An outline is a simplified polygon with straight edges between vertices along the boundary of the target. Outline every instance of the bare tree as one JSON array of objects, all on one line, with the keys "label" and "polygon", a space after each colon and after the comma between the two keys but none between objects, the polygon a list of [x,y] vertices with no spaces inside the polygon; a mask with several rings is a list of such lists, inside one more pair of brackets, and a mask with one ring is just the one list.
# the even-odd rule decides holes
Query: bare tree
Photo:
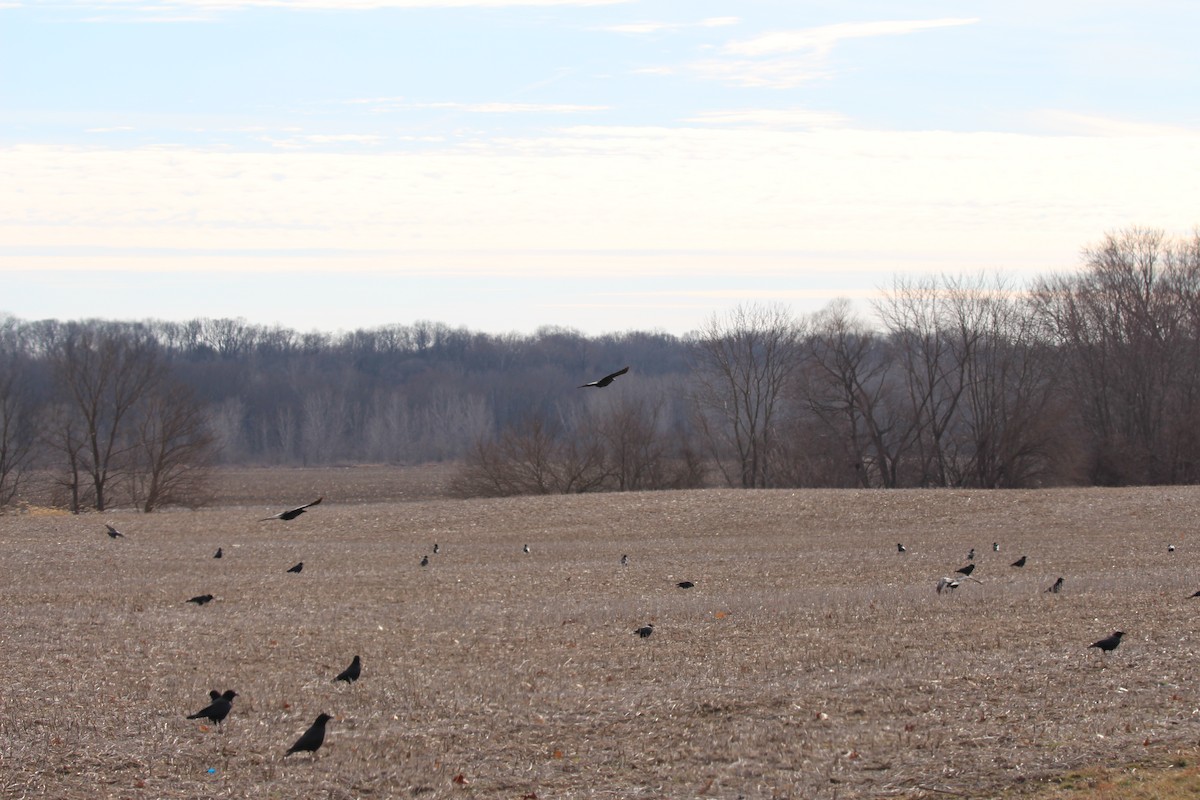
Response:
[{"label": "bare tree", "polygon": [[20,373],[21,369],[20,356],[7,347],[0,346],[0,508],[7,506],[17,497],[26,475],[35,438],[35,430],[33,424],[31,399],[21,380]]},{"label": "bare tree", "polygon": [[181,505],[194,508],[208,503],[213,499],[209,481],[215,453],[215,438],[209,431],[205,414],[188,389],[177,383],[158,387],[151,391],[138,411],[138,422],[130,478],[133,500],[147,513],[168,505]]},{"label": "bare tree", "polygon": [[773,486],[790,386],[799,366],[800,325],[782,306],[740,306],[724,317],[715,314],[702,328],[690,346],[696,374],[692,396],[698,413],[698,423],[718,467],[729,485],[751,488]]}]

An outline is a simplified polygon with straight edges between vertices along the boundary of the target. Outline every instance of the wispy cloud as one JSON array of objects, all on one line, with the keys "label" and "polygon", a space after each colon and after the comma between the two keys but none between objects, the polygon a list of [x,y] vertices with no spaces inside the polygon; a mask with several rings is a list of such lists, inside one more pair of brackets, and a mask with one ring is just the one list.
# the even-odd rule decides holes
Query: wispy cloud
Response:
[{"label": "wispy cloud", "polygon": [[737,17],[713,17],[694,22],[664,22],[646,21],[612,25],[600,29],[618,33],[637,34],[650,34],[692,28],[712,28],[736,25],[740,23],[741,19]]},{"label": "wispy cloud", "polygon": [[[705,59],[687,65],[681,69],[701,78],[750,87],[791,88],[829,76],[833,73],[828,63],[829,56],[840,42],[850,39],[911,34],[933,29],[969,25],[978,22],[978,18],[941,18],[926,20],[902,20],[842,23],[789,31],[778,31],[727,43],[719,49],[719,58]],[[652,68],[646,72],[680,72],[677,68]]]}]

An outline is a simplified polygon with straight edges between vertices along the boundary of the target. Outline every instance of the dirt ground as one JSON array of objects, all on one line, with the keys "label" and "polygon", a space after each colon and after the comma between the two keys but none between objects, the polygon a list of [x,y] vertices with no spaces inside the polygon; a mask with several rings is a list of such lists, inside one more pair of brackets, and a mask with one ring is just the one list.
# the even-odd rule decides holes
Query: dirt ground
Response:
[{"label": "dirt ground", "polygon": [[[40,510],[0,517],[0,667],[0,796],[63,798],[871,798],[997,797],[1077,767],[1194,750],[1198,738],[1197,631],[1200,491],[1194,488],[1016,491],[700,491],[480,500],[436,499],[442,475],[367,469],[230,472],[220,506],[197,511],[69,516]],[[318,756],[282,754],[320,711],[334,716]],[[239,692],[222,727],[184,718],[207,703],[210,688]],[[972,547],[978,569],[955,592],[938,595],[936,581],[964,564]],[[319,495],[325,500],[292,522],[258,520]],[[1118,628],[1127,632],[1121,647],[1106,656],[1086,646]],[[363,678],[351,687],[331,680],[359,653]],[[184,601],[206,592],[216,597],[202,608]],[[633,630],[650,622],[655,633],[642,639]],[[127,534],[110,540],[105,521]],[[1044,592],[1061,575],[1062,593]]]}]

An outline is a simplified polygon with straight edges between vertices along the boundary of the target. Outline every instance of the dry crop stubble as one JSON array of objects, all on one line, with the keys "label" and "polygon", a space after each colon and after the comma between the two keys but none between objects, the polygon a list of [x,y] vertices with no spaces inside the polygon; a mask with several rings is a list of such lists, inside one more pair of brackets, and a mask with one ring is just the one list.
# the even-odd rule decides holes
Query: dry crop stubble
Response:
[{"label": "dry crop stubble", "polygon": [[[1192,622],[1200,545],[1191,538],[1200,503],[1189,488],[1015,492],[704,491],[490,500],[344,503],[328,493],[324,503],[291,523],[255,521],[280,502],[148,515],[106,514],[128,537],[109,541],[98,516],[0,516],[5,688],[0,697],[0,789],[5,796],[56,797],[614,797],[799,797],[938,796],[941,789],[979,797],[1080,764],[1118,761],[1196,741],[1196,636]],[[334,715],[323,750],[282,760],[282,753],[322,710]],[[221,728],[188,720],[215,687],[240,693]],[[949,596],[934,593],[936,580],[962,565],[971,546],[978,552],[976,575]],[[1085,646],[1118,627],[1129,632],[1121,647],[1104,657]],[[353,686],[331,682],[356,652],[363,657],[363,677]],[[184,602],[202,591],[217,598],[202,608]],[[1060,574],[1066,579],[1062,595],[1042,591]],[[641,640],[632,631],[649,621],[656,632]],[[1031,558],[1023,571],[1007,565],[1021,553]],[[304,499],[308,483],[286,496]],[[303,574],[284,573],[302,559]]]}]

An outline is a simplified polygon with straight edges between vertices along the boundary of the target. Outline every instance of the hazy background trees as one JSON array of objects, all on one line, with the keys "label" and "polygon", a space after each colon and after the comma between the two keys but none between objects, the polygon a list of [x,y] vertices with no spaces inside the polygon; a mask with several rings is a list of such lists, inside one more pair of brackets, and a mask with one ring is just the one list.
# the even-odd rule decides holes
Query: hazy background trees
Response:
[{"label": "hazy background trees", "polygon": [[[58,486],[48,501],[76,510],[128,504],[147,510],[206,502],[209,470],[224,465],[305,465],[452,462],[462,465],[456,491],[467,494],[644,490],[700,486],[975,487],[1196,482],[1200,468],[1200,235],[1174,240],[1155,230],[1135,228],[1113,233],[1084,250],[1082,268],[1016,286],[1002,275],[899,278],[866,310],[838,300],[815,314],[796,315],[783,305],[745,305],[710,317],[686,337],[640,330],[591,338],[571,329],[545,326],[531,334],[489,334],[423,321],[338,333],[304,332],[228,319],[175,322],[27,321],[0,316],[0,506],[17,502],[34,484]],[[606,389],[578,389],[579,384],[629,364],[631,371]]]}]

